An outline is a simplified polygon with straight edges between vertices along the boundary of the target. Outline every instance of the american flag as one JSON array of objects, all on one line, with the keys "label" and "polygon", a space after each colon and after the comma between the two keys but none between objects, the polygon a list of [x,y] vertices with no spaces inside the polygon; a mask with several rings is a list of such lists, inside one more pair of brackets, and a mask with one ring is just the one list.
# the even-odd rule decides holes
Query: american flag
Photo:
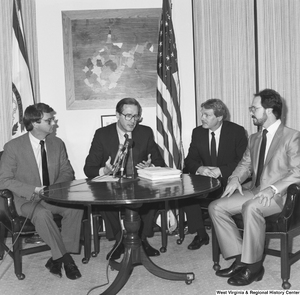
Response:
[{"label": "american flag", "polygon": [[158,45],[158,51],[157,70],[158,74],[157,93],[157,141],[160,151],[163,156],[167,166],[174,168],[183,169],[182,127],[180,107],[180,86],[178,73],[177,54],[174,31],[171,16],[171,10],[169,0],[163,0],[163,6],[160,27]]},{"label": "american flag", "polygon": [[13,16],[12,39],[12,109],[12,136],[15,137],[20,135],[24,131],[23,120],[23,113],[27,106],[34,104],[34,96],[32,86],[31,78],[29,68],[28,57],[26,48],[20,3],[19,1],[14,1],[13,6]]}]

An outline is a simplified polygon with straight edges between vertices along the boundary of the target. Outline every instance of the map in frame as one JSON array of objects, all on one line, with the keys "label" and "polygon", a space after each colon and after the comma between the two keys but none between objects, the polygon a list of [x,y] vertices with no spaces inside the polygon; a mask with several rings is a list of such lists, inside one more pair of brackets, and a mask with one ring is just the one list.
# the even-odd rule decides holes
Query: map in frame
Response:
[{"label": "map in frame", "polygon": [[135,97],[142,106],[155,106],[156,102],[157,68],[157,46],[161,9],[153,9],[129,9],[105,10],[62,11],[63,38],[66,88],[66,104],[68,109],[114,108],[118,101],[125,97]]}]

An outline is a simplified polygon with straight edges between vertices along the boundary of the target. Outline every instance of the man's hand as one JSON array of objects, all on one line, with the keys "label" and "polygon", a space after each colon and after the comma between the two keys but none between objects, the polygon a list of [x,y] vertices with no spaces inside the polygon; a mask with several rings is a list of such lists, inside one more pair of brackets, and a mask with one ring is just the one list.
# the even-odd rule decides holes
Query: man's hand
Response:
[{"label": "man's hand", "polygon": [[244,195],[242,191],[242,187],[238,179],[238,177],[233,177],[227,185],[225,190],[221,196],[220,198],[226,197],[230,197],[235,191],[236,190],[238,190],[242,196],[243,195]]},{"label": "man's hand", "polygon": [[197,169],[196,174],[210,177],[215,178],[219,178],[217,177],[221,176],[221,172],[219,168],[217,167],[205,166],[201,166]]},{"label": "man's hand", "polygon": [[253,199],[257,199],[258,198],[259,203],[263,205],[264,206],[270,206],[272,198],[274,197],[274,190],[270,187],[268,187],[258,193],[253,197]]},{"label": "man's hand", "polygon": [[146,161],[142,161],[142,163],[137,164],[136,167],[138,169],[143,169],[151,166],[151,154],[148,154],[148,160]]},{"label": "man's hand", "polygon": [[42,186],[44,187],[36,187],[30,199],[32,201],[36,201],[40,199],[40,196],[44,194],[44,188],[47,186]]},{"label": "man's hand", "polygon": [[109,175],[112,171],[112,167],[113,168],[110,162],[111,162],[111,158],[109,155],[109,157],[105,164],[104,171],[103,171],[105,175]]}]

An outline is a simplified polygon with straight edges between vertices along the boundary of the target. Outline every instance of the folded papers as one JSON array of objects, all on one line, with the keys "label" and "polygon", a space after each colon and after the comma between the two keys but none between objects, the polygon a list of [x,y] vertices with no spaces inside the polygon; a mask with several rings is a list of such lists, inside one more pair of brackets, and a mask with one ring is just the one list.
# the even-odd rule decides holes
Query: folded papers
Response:
[{"label": "folded papers", "polygon": [[139,168],[137,172],[139,177],[142,178],[154,181],[159,180],[163,180],[180,178],[182,172],[181,170],[167,167],[147,167],[149,168],[140,169]]}]

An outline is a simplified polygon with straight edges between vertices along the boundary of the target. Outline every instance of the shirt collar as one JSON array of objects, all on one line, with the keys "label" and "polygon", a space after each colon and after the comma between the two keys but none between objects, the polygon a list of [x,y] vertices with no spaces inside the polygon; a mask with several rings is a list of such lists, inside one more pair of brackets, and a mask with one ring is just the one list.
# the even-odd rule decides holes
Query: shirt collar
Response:
[{"label": "shirt collar", "polygon": [[281,123],[281,120],[279,119],[277,120],[275,121],[277,122],[275,122],[267,128],[268,132],[268,134],[275,134]]},{"label": "shirt collar", "polygon": [[219,129],[217,129],[214,131],[213,131],[209,129],[210,134],[212,132],[214,132],[215,136],[220,136],[220,134],[223,123],[217,128]]},{"label": "shirt collar", "polygon": [[34,136],[33,136],[31,132],[29,132],[29,138],[31,143],[35,146],[39,146],[40,140]]},{"label": "shirt collar", "polygon": [[124,143],[125,141],[125,137],[123,136],[127,133],[130,139],[131,137],[132,139],[132,132],[125,132],[119,128],[121,127],[118,126],[118,124],[116,124],[117,134],[118,132],[119,141],[120,143]]}]

